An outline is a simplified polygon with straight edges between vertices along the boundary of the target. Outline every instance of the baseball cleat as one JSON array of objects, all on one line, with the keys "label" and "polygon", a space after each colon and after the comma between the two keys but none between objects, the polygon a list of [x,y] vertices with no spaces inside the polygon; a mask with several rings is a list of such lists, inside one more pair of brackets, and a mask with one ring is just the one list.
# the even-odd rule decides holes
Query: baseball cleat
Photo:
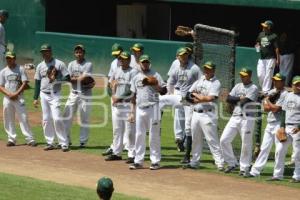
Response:
[{"label": "baseball cleat", "polygon": [[239,176],[244,176],[245,175],[245,171],[240,170],[242,171],[239,172]]},{"label": "baseball cleat", "polygon": [[38,144],[34,141],[32,141],[27,144],[27,145],[32,147],[36,147],[37,145]]},{"label": "baseball cleat", "polygon": [[246,178],[255,178],[257,176],[255,176],[250,173],[246,174],[245,173],[243,177]]},{"label": "baseball cleat", "polygon": [[14,142],[8,141],[6,145],[7,147],[11,147],[16,145]]},{"label": "baseball cleat", "polygon": [[105,157],[105,161],[111,161],[122,160],[122,157],[117,155],[112,154],[110,155],[106,158]]},{"label": "baseball cleat", "polygon": [[218,169],[218,171],[222,172],[226,169],[222,166],[219,166]]},{"label": "baseball cleat", "polygon": [[281,181],[281,179],[280,178],[272,177],[272,178],[265,180],[268,181]]},{"label": "baseball cleat", "polygon": [[190,164],[185,164],[187,165],[183,165],[182,168],[183,169],[197,169],[197,167]]},{"label": "baseball cleat", "polygon": [[142,169],[143,167],[143,165],[142,164],[134,163],[133,164],[129,166],[130,171],[131,170]]},{"label": "baseball cleat", "polygon": [[47,144],[45,148],[43,149],[46,151],[50,150],[54,150],[56,148],[51,144]]},{"label": "baseball cleat", "polygon": [[69,147],[64,145],[63,145],[61,149],[62,149],[63,152],[66,152],[70,151]]},{"label": "baseball cleat", "polygon": [[85,143],[80,143],[79,148],[85,148],[86,147]]},{"label": "baseball cleat", "polygon": [[177,144],[177,148],[178,152],[184,152],[184,144],[183,140],[179,139],[176,139],[175,143]]},{"label": "baseball cleat", "polygon": [[128,157],[126,161],[127,164],[131,164],[134,163],[134,157]]},{"label": "baseball cleat", "polygon": [[234,166],[227,166],[227,167],[224,171],[224,173],[230,173],[234,170],[235,170],[236,167]]},{"label": "baseball cleat", "polygon": [[160,168],[160,167],[159,163],[155,163],[157,164],[150,164],[152,165],[148,168],[151,170],[156,170]]},{"label": "baseball cleat", "polygon": [[182,164],[186,164],[190,163],[190,158],[186,156],[179,162]]},{"label": "baseball cleat", "polygon": [[102,152],[102,155],[105,156],[111,155],[113,152],[112,148],[108,148],[106,151]]}]

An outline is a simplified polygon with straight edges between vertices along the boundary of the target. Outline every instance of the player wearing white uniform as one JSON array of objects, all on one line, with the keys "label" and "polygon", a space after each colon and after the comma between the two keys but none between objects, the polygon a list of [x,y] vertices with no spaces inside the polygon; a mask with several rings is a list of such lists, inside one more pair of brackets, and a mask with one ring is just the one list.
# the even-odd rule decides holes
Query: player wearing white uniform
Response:
[{"label": "player wearing white uniform", "polygon": [[[123,49],[123,48],[120,44],[116,43],[115,42],[112,46],[112,50],[111,55],[115,58],[111,63],[109,72],[107,76],[108,79],[107,90],[108,95],[111,96],[112,94],[111,88],[110,85],[109,80],[113,73],[119,68],[120,64],[120,62],[118,58],[121,53],[122,53]],[[102,153],[103,156],[111,155],[113,152],[113,143],[103,152]],[[111,113],[115,112],[114,111],[114,107],[112,105],[112,99],[111,102]],[[114,122],[113,115],[112,116],[112,123]],[[125,143],[125,137],[123,140],[123,143]],[[114,124],[111,125],[114,126]]]},{"label": "player wearing white uniform", "polygon": [[[185,131],[184,133],[185,127],[185,122],[184,111],[183,107],[178,107],[174,109],[174,126],[173,124],[175,138],[175,142],[177,145],[177,149],[179,152],[183,152],[184,151],[184,147]],[[175,68],[180,67],[180,62],[177,57],[172,63],[170,68],[168,72],[168,77],[170,76],[172,72]],[[187,49],[189,55],[189,59],[192,60],[193,46],[193,44],[191,43],[186,43],[184,47]],[[180,90],[174,89],[174,93],[175,95],[180,94]]]},{"label": "player wearing white uniform", "polygon": [[0,69],[4,68],[5,66],[5,57],[6,45],[5,30],[4,26],[3,26],[6,21],[7,20],[9,15],[8,11],[4,10],[0,10]]},{"label": "player wearing white uniform", "polygon": [[[160,121],[159,98],[159,93],[162,89],[165,84],[161,76],[156,72],[152,69],[150,69],[150,59],[148,55],[142,55],[140,58],[141,67],[141,71],[133,78],[131,85],[131,90],[134,95],[132,99],[133,105],[132,103],[131,114],[129,120],[135,119],[136,123],[136,134],[135,147],[136,155],[134,160],[134,164],[130,165],[130,169],[139,169],[143,167],[143,163],[146,149],[146,131],[149,130],[149,138],[150,156],[151,164],[150,169],[153,170],[159,169],[160,165],[161,155],[160,132]],[[155,77],[158,83],[155,85],[145,85],[143,84],[145,77]],[[136,106],[136,116],[134,116],[135,108]]]},{"label": "player wearing white uniform", "polygon": [[[166,106],[171,106],[175,108],[178,107],[183,107],[185,114],[185,123],[186,145],[186,150],[184,158],[181,162],[184,163],[190,163],[190,155],[192,142],[191,129],[191,118],[193,112],[190,105],[183,102],[184,97],[185,98],[188,91],[194,82],[198,80],[201,77],[202,73],[199,67],[190,60],[188,58],[189,54],[186,48],[182,47],[177,50],[177,56],[180,62],[180,67],[175,68],[170,74],[167,83],[168,90],[171,95],[166,95],[160,96],[160,101],[159,105],[161,110]],[[180,94],[172,94],[174,90],[180,90]]]},{"label": "player wearing white uniform", "polygon": [[120,65],[115,72],[111,76],[109,81],[113,91],[112,100],[113,111],[112,115],[113,123],[113,154],[110,155],[104,160],[109,161],[118,160],[122,160],[123,141],[124,135],[129,138],[126,138],[128,145],[128,158],[126,163],[133,163],[135,155],[134,147],[135,141],[135,122],[129,122],[128,119],[130,112],[131,108],[130,104],[131,96],[130,86],[131,82],[134,77],[139,71],[129,66],[130,60],[130,53],[123,51],[119,57],[120,61]]},{"label": "player wearing white uniform", "polygon": [[24,67],[19,66],[16,62],[16,57],[15,53],[11,52],[6,52],[5,58],[6,56],[7,67],[6,67],[0,71],[0,91],[5,95],[3,98],[3,112],[4,128],[8,136],[8,141],[7,146],[15,146],[16,142],[16,137],[17,137],[15,125],[15,112],[17,114],[19,121],[22,134],[24,135],[28,145],[32,146],[36,146],[36,143],[34,139],[28,123],[28,118],[25,106],[25,101],[23,97],[23,92],[27,86],[29,81]]},{"label": "player wearing white uniform", "polygon": [[68,135],[69,144],[71,144],[71,129],[73,118],[77,111],[79,112],[80,116],[80,136],[79,138],[80,148],[84,148],[88,141],[89,135],[89,126],[88,128],[89,120],[89,116],[91,108],[90,104],[92,93],[92,88],[84,88],[81,82],[85,77],[92,75],[93,68],[92,63],[86,60],[84,56],[85,56],[85,49],[83,45],[76,45],[74,49],[74,54],[76,59],[68,64],[68,71],[71,78],[72,89],[67,100],[64,111],[65,126],[67,137]]},{"label": "player wearing white uniform", "polygon": [[140,65],[139,63],[139,59],[142,54],[143,56],[144,51],[144,47],[143,44],[139,43],[135,43],[131,48],[131,50],[133,54],[131,55],[131,59],[130,66],[140,71],[141,71]]},{"label": "player wearing white uniform", "polygon": [[191,124],[192,142],[192,157],[191,161],[186,167],[193,168],[198,168],[202,152],[203,146],[204,137],[205,137],[218,169],[221,171],[224,170],[224,161],[221,150],[219,141],[217,128],[218,118],[217,100],[220,92],[221,87],[221,83],[215,76],[215,68],[216,66],[213,62],[209,61],[203,65],[204,75],[200,79],[193,84],[189,90],[188,96],[188,100],[193,103],[193,112]]},{"label": "player wearing white uniform", "polygon": [[48,44],[42,44],[40,51],[44,60],[37,66],[34,78],[35,80],[34,104],[37,108],[38,104],[38,97],[40,96],[41,105],[43,116],[43,126],[44,134],[47,144],[44,150],[54,150],[54,140],[56,135],[60,146],[64,152],[69,151],[69,144],[65,128],[60,109],[60,97],[61,85],[62,81],[70,81],[70,77],[67,68],[63,62],[57,59],[53,58],[52,53],[52,47]]},{"label": "player wearing white uniform", "polygon": [[229,173],[234,170],[237,164],[237,160],[234,154],[232,147],[232,142],[238,132],[241,136],[241,140],[240,169],[240,175],[244,175],[244,173],[248,173],[251,165],[252,157],[253,129],[254,131],[255,120],[253,110],[256,105],[254,102],[257,101],[258,91],[257,86],[252,83],[251,79],[252,71],[244,67],[240,72],[240,76],[242,83],[236,84],[229,94],[227,98],[227,102],[235,105],[232,116],[225,127],[221,136],[220,141],[222,151],[224,158],[224,160],[228,165],[224,172]]},{"label": "player wearing white uniform", "polygon": [[295,157],[295,166],[294,171],[291,182],[296,183],[300,183],[300,76],[295,76],[292,81],[292,90],[294,91],[287,94],[282,105],[283,112],[282,116],[281,125],[281,131],[285,131],[287,137],[287,141],[280,143],[276,147],[275,153],[279,156],[275,161],[273,176],[271,180],[280,180],[283,178],[284,170],[284,162],[285,158],[288,148],[289,144],[292,144],[293,150]]},{"label": "player wearing white uniform", "polygon": [[[276,146],[280,143],[275,136],[275,134],[280,127],[280,118],[282,110],[281,109],[282,104],[288,92],[284,89],[285,81],[286,77],[278,72],[273,78],[273,82],[275,88],[269,91],[267,97],[263,101],[263,106],[265,111],[269,112],[267,118],[267,124],[264,133],[264,135],[259,154],[255,162],[251,168],[250,174],[245,174],[245,177],[252,177],[259,176],[265,165],[267,163],[268,157],[274,142]],[[275,160],[279,157],[275,154]]]}]

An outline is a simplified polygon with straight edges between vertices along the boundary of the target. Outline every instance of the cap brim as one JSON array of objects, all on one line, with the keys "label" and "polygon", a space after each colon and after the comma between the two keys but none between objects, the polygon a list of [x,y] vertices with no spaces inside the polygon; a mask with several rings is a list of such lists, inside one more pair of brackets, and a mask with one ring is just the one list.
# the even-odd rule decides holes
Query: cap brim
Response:
[{"label": "cap brim", "polygon": [[141,49],[134,47],[130,48],[135,51],[141,51]]},{"label": "cap brim", "polygon": [[113,51],[112,54],[113,56],[118,55],[122,52],[120,50],[118,51]]},{"label": "cap brim", "polygon": [[181,56],[185,54],[187,54],[187,52],[182,52],[177,54],[180,56]]},{"label": "cap brim", "polygon": [[300,80],[297,80],[292,83],[295,84],[300,83]]},{"label": "cap brim", "polygon": [[141,60],[140,61],[140,62],[149,61],[149,62],[151,61],[147,59],[143,59]]},{"label": "cap brim", "polygon": [[5,56],[5,58],[15,58],[15,56]]},{"label": "cap brim", "polygon": [[205,68],[212,69],[215,68],[209,65],[205,65],[203,67]]},{"label": "cap brim", "polygon": [[45,51],[51,51],[51,49],[41,49],[40,52]]},{"label": "cap brim", "polygon": [[125,59],[129,59],[129,57],[126,57],[121,55],[120,58]]},{"label": "cap brim", "polygon": [[267,24],[263,23],[261,23],[261,27],[262,26],[267,28],[269,26]]},{"label": "cap brim", "polygon": [[245,72],[240,72],[239,74],[243,76],[248,76],[249,74]]},{"label": "cap brim", "polygon": [[280,81],[282,81],[282,78],[277,77],[273,77],[273,80]]}]

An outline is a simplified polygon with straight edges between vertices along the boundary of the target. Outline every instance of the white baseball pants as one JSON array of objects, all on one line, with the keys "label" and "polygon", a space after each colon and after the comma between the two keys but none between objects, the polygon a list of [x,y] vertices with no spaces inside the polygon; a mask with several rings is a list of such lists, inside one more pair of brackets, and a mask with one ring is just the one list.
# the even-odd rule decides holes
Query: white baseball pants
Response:
[{"label": "white baseball pants", "polygon": [[8,141],[10,141],[15,143],[16,141],[17,133],[16,135],[15,118],[15,113],[17,114],[22,134],[24,135],[27,142],[28,143],[34,140],[33,135],[33,134],[30,129],[30,127],[28,121],[28,117],[25,106],[25,102],[23,98],[21,97],[18,99],[14,101],[9,99],[8,97],[4,96],[3,99],[3,112],[4,128],[8,136]]},{"label": "white baseball pants", "polygon": [[54,144],[55,134],[57,137],[58,141],[60,145],[65,146],[69,146],[68,142],[67,135],[65,131],[64,121],[61,114],[60,107],[60,95],[59,93],[47,94],[41,91],[40,95],[42,112],[43,114],[43,126],[44,134],[47,144],[49,144],[53,145]]},{"label": "white baseball pants", "polygon": [[185,132],[186,136],[191,136],[191,121],[193,112],[192,107],[193,106],[187,105],[182,105],[181,99],[182,101],[182,96],[180,95],[163,95],[159,97],[159,107],[161,111],[165,106],[171,106],[174,108],[179,107],[183,107],[184,111],[185,125]]},{"label": "white baseball pants", "polygon": [[286,85],[288,85],[292,78],[293,69],[294,59],[294,54],[287,54],[285,55],[280,55],[280,73],[284,74],[286,77]]},{"label": "white baseball pants", "polygon": [[272,148],[274,141],[276,146],[277,146],[279,141],[277,139],[275,136],[275,135],[277,131],[280,127],[280,122],[275,122],[273,123],[268,123],[265,129],[264,134],[263,140],[260,148],[260,152],[256,160],[251,169],[250,174],[254,176],[258,176],[266,164],[267,163],[269,154]]},{"label": "white baseball pants", "polygon": [[272,85],[272,79],[276,62],[276,60],[274,59],[260,59],[258,60],[257,69],[257,73],[259,84],[263,92],[266,92],[270,90]]},{"label": "white baseball pants", "polygon": [[234,139],[237,133],[239,133],[241,137],[242,147],[241,145],[240,164],[240,171],[244,171],[248,170],[251,164],[252,159],[252,155],[253,133],[255,123],[254,119],[249,119],[245,118],[242,116],[232,116],[228,122],[222,134],[220,139],[220,143],[225,162],[230,166],[234,166],[237,164],[237,160],[234,154],[232,146],[232,142]]},{"label": "white baseball pants", "polygon": [[[69,142],[71,142],[71,128],[73,120],[74,115],[78,112],[80,127],[80,137],[79,139],[80,143],[86,144],[89,138],[89,118],[91,107],[89,98],[84,98],[84,96],[78,93],[79,94],[73,94],[75,93],[71,92],[66,103],[64,113],[64,117],[66,133],[68,137]],[[89,96],[86,97],[90,97],[90,94]]]},{"label": "white baseball pants", "polygon": [[150,159],[152,164],[156,164],[160,162],[161,158],[161,153],[160,130],[160,111],[157,103],[155,105],[144,108],[141,108],[137,107],[136,112],[136,133],[135,148],[136,154],[134,162],[139,164],[143,164],[145,154],[146,146],[146,131],[149,130],[149,139],[150,155]]},{"label": "white baseball pants", "polygon": [[122,104],[118,104],[117,106],[113,106],[114,108],[114,112],[112,113],[113,117],[113,154],[120,156],[121,156],[123,149],[123,141],[124,135],[125,135],[127,139],[128,157],[135,157],[135,152],[134,148],[135,142],[135,123],[132,123],[128,122],[128,118],[130,113],[131,108],[129,103],[126,103]]},{"label": "white baseball pants", "polygon": [[217,131],[217,119],[212,112],[203,113],[193,112],[193,115],[191,123],[192,141],[192,154],[191,165],[194,166],[199,166],[203,147],[204,136],[206,139],[207,143],[215,161],[215,164],[219,167],[223,167],[224,163],[224,159],[223,158]]},{"label": "white baseball pants", "polygon": [[300,180],[300,132],[293,134],[292,131],[296,126],[292,126],[288,125],[285,129],[288,137],[286,142],[279,143],[276,147],[275,154],[275,163],[274,168],[273,177],[281,179],[283,178],[284,170],[285,157],[288,150],[289,143],[290,144],[292,144],[294,155],[295,153],[295,167],[294,171],[293,178],[297,180]]},{"label": "white baseball pants", "polygon": [[[185,115],[184,108],[182,107],[178,107],[174,109],[174,131],[175,139],[178,139],[183,140],[185,135]],[[174,94],[176,95],[180,95],[180,91],[178,90],[174,90]]]}]

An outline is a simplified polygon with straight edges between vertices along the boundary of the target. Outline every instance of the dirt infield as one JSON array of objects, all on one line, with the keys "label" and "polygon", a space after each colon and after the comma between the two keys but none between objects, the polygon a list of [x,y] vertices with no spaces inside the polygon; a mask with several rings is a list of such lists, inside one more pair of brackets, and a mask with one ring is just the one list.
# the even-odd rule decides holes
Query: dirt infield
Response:
[{"label": "dirt infield", "polygon": [[74,151],[66,153],[57,150],[46,152],[40,147],[35,148],[22,145],[14,147],[6,147],[4,142],[0,140],[0,172],[32,177],[37,179],[46,180],[69,185],[80,186],[94,189],[97,179],[102,176],[108,176],[112,178],[115,184],[116,192],[131,195],[152,199],[162,199],[166,200],[185,199],[225,200],[223,199],[241,200],[265,199],[280,200],[282,199],[289,200],[295,199],[300,190],[287,187],[255,182],[247,180],[215,174],[211,174],[197,171],[178,169],[164,169],[153,171],[149,170],[147,165],[144,169],[136,171],[130,171],[127,164],[122,161],[107,162],[100,156],[81,153]]}]

